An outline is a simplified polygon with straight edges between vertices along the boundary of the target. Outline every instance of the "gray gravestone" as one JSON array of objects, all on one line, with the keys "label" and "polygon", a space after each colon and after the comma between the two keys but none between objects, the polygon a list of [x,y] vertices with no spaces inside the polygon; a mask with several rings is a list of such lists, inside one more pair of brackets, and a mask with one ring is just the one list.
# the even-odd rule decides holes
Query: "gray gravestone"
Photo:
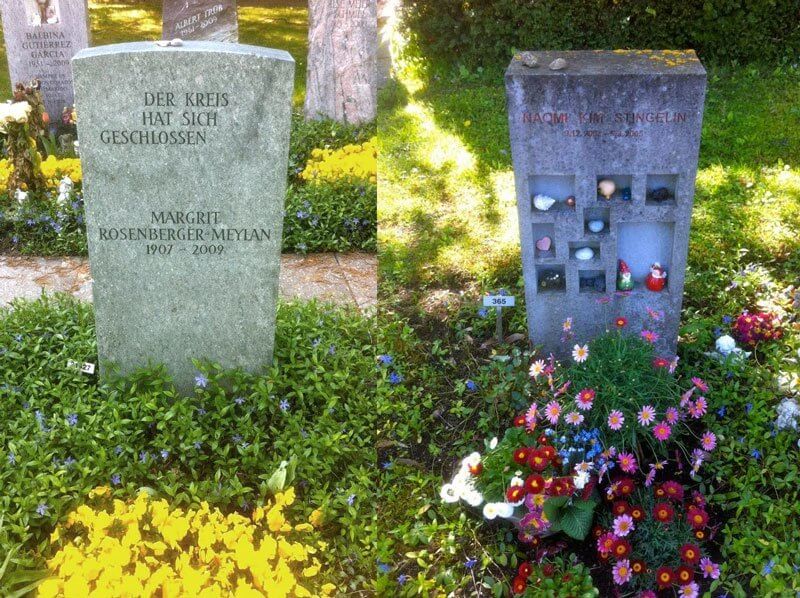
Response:
[{"label": "gray gravestone", "polygon": [[17,83],[27,83],[34,79],[39,79],[45,105],[53,123],[60,118],[63,108],[72,105],[74,97],[70,61],[75,54],[89,45],[88,13],[86,0],[0,0],[6,50],[12,87]]},{"label": "gray gravestone", "polygon": [[[616,316],[626,316],[630,330],[650,329],[661,334],[656,349],[665,356],[676,351],[706,83],[705,71],[693,51],[530,52],[514,58],[505,74],[511,144],[515,176],[530,339],[560,356],[567,355],[573,344],[586,342],[611,327]],[[648,289],[644,281],[655,261],[667,269],[667,285],[661,292]],[[635,287],[628,293],[618,292],[616,283],[620,258],[628,265]],[[616,189],[608,199],[597,191],[599,181],[612,180]],[[572,316],[574,337],[564,342],[561,324]],[[538,209],[533,202],[538,195],[557,200],[549,209]],[[566,68],[550,69],[551,62],[559,58],[566,60]],[[664,313],[663,321],[654,321],[647,309]],[[591,231],[593,220],[605,223],[601,232]],[[588,248],[592,250],[591,260],[577,259]],[[534,57],[539,66],[525,66]],[[540,208],[550,202],[539,197]],[[574,208],[566,199],[574,196]],[[548,250],[546,236],[553,242]]]},{"label": "gray gravestone", "polygon": [[124,373],[150,362],[166,364],[181,390],[189,389],[196,374],[191,359],[207,359],[229,368],[241,367],[253,372],[270,363],[273,350],[294,71],[294,61],[287,52],[265,48],[208,42],[187,42],[179,47],[160,47],[152,41],[86,49],[73,59],[83,171],[87,229],[100,362],[103,372],[113,363]]},{"label": "gray gravestone", "polygon": [[237,4],[236,0],[163,0],[162,38],[166,40],[178,38],[184,40],[197,40],[238,43],[238,27]]}]

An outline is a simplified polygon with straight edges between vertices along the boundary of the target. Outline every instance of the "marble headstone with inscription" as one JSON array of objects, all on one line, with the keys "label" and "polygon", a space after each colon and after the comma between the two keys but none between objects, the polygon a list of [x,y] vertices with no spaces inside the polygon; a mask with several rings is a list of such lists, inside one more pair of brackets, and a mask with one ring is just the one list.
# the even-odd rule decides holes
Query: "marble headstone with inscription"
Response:
[{"label": "marble headstone with inscription", "polygon": [[[530,339],[563,358],[575,343],[584,343],[611,327],[618,316],[626,317],[630,331],[652,330],[659,336],[656,346],[660,355],[674,355],[680,316],[707,75],[693,51],[576,51],[523,53],[513,59],[505,75],[511,143],[517,197],[526,304]],[[624,261],[631,284],[617,285],[620,260]],[[667,273],[666,284],[651,277],[656,263]],[[571,317],[572,327],[565,336],[562,324]]]},{"label": "marble headstone with inscription", "polygon": [[163,0],[162,38],[168,40],[178,38],[184,40],[199,40],[238,43],[238,25],[237,4],[236,0]]},{"label": "marble headstone with inscription", "polygon": [[189,390],[195,377],[194,358],[255,371],[270,363],[273,351],[294,70],[294,61],[287,52],[265,48],[212,42],[185,42],[181,47],[160,47],[152,41],[88,48],[73,58],[86,209],[86,217],[101,374],[115,368],[124,373],[149,363],[165,363],[180,389]]},{"label": "marble headstone with inscription", "polygon": [[73,105],[73,87],[70,61],[75,54],[89,45],[88,13],[86,0],[0,0],[0,6],[11,84],[26,83],[39,78],[45,105],[52,121],[58,120],[64,107]]}]

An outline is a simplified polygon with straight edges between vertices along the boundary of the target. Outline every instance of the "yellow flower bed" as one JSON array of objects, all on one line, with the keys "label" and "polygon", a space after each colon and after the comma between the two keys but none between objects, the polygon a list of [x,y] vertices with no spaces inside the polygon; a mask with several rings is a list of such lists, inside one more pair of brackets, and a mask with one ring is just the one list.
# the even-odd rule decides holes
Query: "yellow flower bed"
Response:
[{"label": "yellow flower bed", "polygon": [[[65,176],[69,176],[73,182],[77,183],[82,181],[82,173],[80,160],[77,158],[67,158],[59,159],[53,156],[50,156],[41,162],[43,176],[55,185]],[[2,159],[0,162],[0,186],[4,187],[11,173],[12,168],[7,159]]]},{"label": "yellow flower bed", "polygon": [[303,179],[310,181],[314,180],[333,181],[349,178],[364,180],[375,183],[377,175],[377,151],[376,140],[374,137],[360,145],[350,144],[336,150],[324,149],[314,149],[308,162],[301,175]]},{"label": "yellow flower bed", "polygon": [[[132,501],[111,500],[109,487],[100,487],[90,492],[90,499],[105,506],[81,506],[68,516],[66,524],[53,532],[51,542],[59,546],[59,550],[47,563],[53,575],[38,587],[39,597],[104,597],[121,596],[198,597],[313,596],[299,581],[316,576],[321,566],[314,555],[318,549],[289,538],[314,528],[308,523],[292,526],[286,519],[283,511],[295,498],[293,488],[277,495],[273,503],[256,508],[249,519],[237,513],[226,515],[203,502],[197,510],[171,509],[165,500],[152,500],[145,492]],[[320,589],[321,595],[331,595],[337,590],[333,584],[327,584]],[[325,549],[324,543],[319,543],[317,548]]]}]

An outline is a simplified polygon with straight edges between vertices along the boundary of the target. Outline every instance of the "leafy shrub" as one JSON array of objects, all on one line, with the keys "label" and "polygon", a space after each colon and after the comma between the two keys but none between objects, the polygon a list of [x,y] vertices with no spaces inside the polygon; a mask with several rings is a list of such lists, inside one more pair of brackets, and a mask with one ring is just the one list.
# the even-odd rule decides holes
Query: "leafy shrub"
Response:
[{"label": "leafy shrub", "polygon": [[795,60],[800,51],[800,32],[794,25],[798,17],[797,5],[793,0],[753,3],[732,3],[727,0],[711,0],[704,2],[676,3],[666,0],[643,2],[624,0],[581,1],[567,4],[553,0],[530,2],[519,0],[484,1],[465,3],[454,0],[433,2],[417,1],[406,5],[404,23],[412,35],[416,53],[446,64],[458,59],[468,66],[506,66],[515,50],[564,50],[634,48],[678,49],[691,48],[697,50],[701,59],[720,63]]},{"label": "leafy shrub", "polygon": [[369,496],[373,485],[369,477],[374,459],[374,356],[371,321],[352,310],[315,304],[281,304],[278,309],[274,363],[261,374],[223,371],[211,364],[198,364],[209,383],[191,396],[180,396],[162,368],[150,367],[103,385],[68,365],[68,360],[97,362],[92,306],[61,295],[30,302],[18,301],[0,313],[0,485],[0,513],[5,514],[2,554],[19,542],[29,550],[45,548],[52,527],[98,485],[111,485],[115,496],[128,497],[145,485],[177,507],[197,506],[202,500],[224,509],[247,513],[270,493],[270,478],[282,460],[297,459],[294,485],[304,500],[293,507],[303,514],[315,506],[327,514],[323,537],[335,545],[324,554],[326,564],[336,560],[336,567],[324,568],[352,591],[362,586],[375,567],[365,548],[370,544]]}]

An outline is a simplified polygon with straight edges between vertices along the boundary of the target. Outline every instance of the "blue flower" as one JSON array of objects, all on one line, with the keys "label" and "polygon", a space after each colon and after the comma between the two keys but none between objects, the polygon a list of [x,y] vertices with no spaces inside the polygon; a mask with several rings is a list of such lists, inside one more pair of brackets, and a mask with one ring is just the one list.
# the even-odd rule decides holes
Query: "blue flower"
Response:
[{"label": "blue flower", "polygon": [[197,411],[198,415],[202,416],[207,414],[205,413],[207,413],[206,409],[202,408],[198,408]]},{"label": "blue flower", "polygon": [[206,388],[208,383],[208,379],[201,373],[196,376],[195,377],[195,385],[201,388]]},{"label": "blue flower", "polygon": [[761,458],[761,454],[759,450],[757,449],[753,449],[750,454],[751,454],[752,457],[757,460]]},{"label": "blue flower", "polygon": [[470,391],[474,391],[477,389],[477,385],[474,381],[470,380],[467,380],[465,384],[466,388]]},{"label": "blue flower", "polygon": [[303,211],[297,211],[296,213],[296,217],[301,220],[307,218],[309,214]]},{"label": "blue flower", "polygon": [[484,307],[483,307],[479,309],[478,312],[479,317],[483,318],[487,317],[488,313],[488,309]]},{"label": "blue flower", "polygon": [[391,372],[388,379],[389,381],[392,385],[396,385],[402,382],[403,378],[402,375],[396,372]]},{"label": "blue flower", "polygon": [[47,514],[49,507],[46,503],[41,503],[37,506],[36,511],[40,516],[44,516]]},{"label": "blue flower", "polygon": [[73,427],[77,425],[78,421],[78,415],[74,413],[67,416],[66,420],[68,424],[68,425]]},{"label": "blue flower", "polygon": [[288,400],[284,399],[282,399],[279,404],[279,408],[284,412],[287,412],[290,408],[290,404]]},{"label": "blue flower", "polygon": [[716,412],[719,418],[722,419],[726,414],[726,406],[722,405]]},{"label": "blue flower", "polygon": [[168,450],[164,449],[160,451],[160,454],[163,460],[166,460],[169,456],[170,454]]},{"label": "blue flower", "polygon": [[770,559],[770,561],[764,565],[764,566],[762,570],[761,575],[767,575],[773,572],[773,568],[776,563],[775,559]]},{"label": "blue flower", "polygon": [[312,342],[312,346],[315,347],[316,347],[321,343],[321,339],[319,338],[315,338]]},{"label": "blue flower", "polygon": [[11,451],[8,455],[8,460],[9,464],[14,465],[16,462],[16,457],[14,453],[12,452]]},{"label": "blue flower", "polygon": [[235,404],[240,405],[244,404],[246,400],[244,397],[236,397],[234,400]]},{"label": "blue flower", "polygon": [[336,349],[335,345],[331,344],[328,350],[328,354],[331,355],[335,354],[336,350]]},{"label": "blue flower", "polygon": [[730,324],[732,321],[732,317],[727,315],[724,315],[722,319],[722,321],[726,324]]},{"label": "blue flower", "polygon": [[111,481],[112,485],[120,485],[121,483],[121,478],[120,474],[113,474],[111,477]]},{"label": "blue flower", "polygon": [[386,574],[390,572],[391,570],[391,566],[387,564],[382,562],[378,559],[377,562],[377,566],[380,573]]},{"label": "blue flower", "polygon": [[63,465],[68,469],[70,468],[77,462],[75,458],[71,456],[69,456],[64,460]]},{"label": "blue flower", "polygon": [[390,461],[386,461],[381,464],[382,469],[387,470],[391,469],[393,467],[393,463]]},{"label": "blue flower", "polygon": [[378,356],[378,360],[384,365],[390,365],[392,364],[394,360],[392,356],[387,354],[386,354]]},{"label": "blue flower", "polygon": [[139,454],[139,459],[141,463],[145,463],[146,462],[148,457],[148,453],[145,451],[141,451]]},{"label": "blue flower", "polygon": [[202,444],[200,441],[195,441],[193,447],[198,450],[201,448]]},{"label": "blue flower", "polygon": [[354,503],[356,499],[356,494],[350,494],[347,499],[347,501],[348,505],[352,506]]},{"label": "blue flower", "polygon": [[115,447],[114,451],[117,456],[118,456],[123,452],[123,448],[119,445]]},{"label": "blue flower", "polygon": [[747,403],[745,406],[745,410],[746,414],[749,414],[753,408],[753,404],[751,403]]},{"label": "blue flower", "polygon": [[467,569],[472,569],[477,563],[477,559],[472,558],[468,558],[465,562],[464,564]]},{"label": "blue flower", "polygon": [[403,585],[412,578],[409,575],[405,574],[400,574],[402,575],[398,576],[397,581],[400,585]]}]

